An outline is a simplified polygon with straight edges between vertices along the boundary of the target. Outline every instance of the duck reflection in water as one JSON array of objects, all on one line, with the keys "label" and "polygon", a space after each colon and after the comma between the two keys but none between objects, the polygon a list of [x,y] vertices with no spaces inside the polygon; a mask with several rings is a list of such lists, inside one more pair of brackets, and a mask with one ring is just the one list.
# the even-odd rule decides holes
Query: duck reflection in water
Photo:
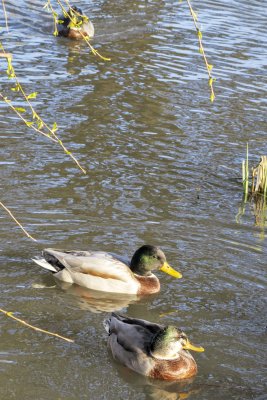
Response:
[{"label": "duck reflection in water", "polygon": [[57,280],[56,283],[59,288],[64,291],[68,294],[74,296],[79,308],[84,310],[88,310],[94,313],[108,312],[119,311],[131,304],[137,302],[141,297],[137,295],[132,295],[112,293],[103,292],[95,290],[85,288],[75,284],[71,284]]}]

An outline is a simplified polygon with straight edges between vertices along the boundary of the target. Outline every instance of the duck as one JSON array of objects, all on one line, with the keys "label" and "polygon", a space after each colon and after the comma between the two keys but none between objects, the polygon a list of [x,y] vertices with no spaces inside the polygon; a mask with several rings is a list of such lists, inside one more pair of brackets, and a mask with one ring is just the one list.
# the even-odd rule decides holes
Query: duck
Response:
[{"label": "duck", "polygon": [[90,39],[94,37],[94,28],[93,24],[88,17],[84,15],[81,9],[75,6],[71,6],[68,10],[66,14],[59,17],[57,27],[58,32],[58,36],[67,37],[73,39],[82,39],[86,37]]},{"label": "duck", "polygon": [[129,317],[116,313],[112,313],[110,317],[104,320],[103,324],[105,329],[108,334],[108,345],[114,359],[130,369],[142,375],[152,378],[168,381],[181,380],[191,378],[197,374],[197,365],[192,355],[188,350],[199,352],[203,352],[204,348],[192,344],[185,333],[180,329],[175,326],[171,325],[166,326],[144,320]]},{"label": "duck", "polygon": [[171,267],[168,263],[165,255],[161,249],[155,246],[149,245],[144,245],[136,250],[130,261],[129,260],[115,254],[102,251],[82,251],[60,250],[48,248],[44,249],[42,253],[43,257],[38,257],[31,259],[40,266],[52,272],[54,277],[64,282],[75,284],[91,289],[96,290],[113,293],[119,293],[145,295],[159,292],[160,288],[160,281],[152,271],[159,270],[168,274],[176,278],[181,278],[182,274]]}]

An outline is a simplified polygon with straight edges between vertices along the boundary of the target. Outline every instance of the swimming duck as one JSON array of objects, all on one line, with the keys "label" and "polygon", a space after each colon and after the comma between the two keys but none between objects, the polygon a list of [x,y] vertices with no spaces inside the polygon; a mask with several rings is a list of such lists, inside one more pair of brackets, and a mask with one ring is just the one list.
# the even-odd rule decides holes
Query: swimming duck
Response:
[{"label": "swimming duck", "polygon": [[71,6],[67,12],[67,15],[60,16],[58,19],[58,23],[57,27],[58,31],[58,35],[75,39],[81,39],[85,37],[93,38],[94,34],[94,27],[92,23],[87,16],[83,15],[83,13],[81,9],[75,6]]},{"label": "swimming duck", "polygon": [[168,380],[179,380],[193,377],[197,372],[197,365],[193,357],[187,350],[191,350],[199,352],[204,352],[203,347],[196,346],[190,343],[189,339],[184,332],[174,326],[165,326],[139,319],[131,318],[114,313],[113,312],[110,318],[104,321],[104,327],[109,335],[108,340],[108,345],[114,358],[122,364],[138,373],[152,378]]},{"label": "swimming duck", "polygon": [[32,260],[39,265],[53,272],[54,276],[58,279],[65,282],[72,283],[91,289],[115,293],[141,294],[140,295],[156,293],[160,290],[160,283],[157,277],[151,271],[156,270],[160,270],[177,278],[182,278],[181,274],[170,267],[162,250],[157,247],[148,245],[144,245],[136,251],[130,261],[114,254],[100,251],[68,251],[52,249],[45,249],[42,254],[44,258],[35,258]]}]

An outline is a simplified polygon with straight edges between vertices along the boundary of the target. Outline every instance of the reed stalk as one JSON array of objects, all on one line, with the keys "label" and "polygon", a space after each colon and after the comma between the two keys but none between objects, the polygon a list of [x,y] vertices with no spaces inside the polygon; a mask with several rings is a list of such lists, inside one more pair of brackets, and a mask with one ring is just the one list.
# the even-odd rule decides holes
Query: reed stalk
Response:
[{"label": "reed stalk", "polygon": [[243,160],[242,165],[243,186],[244,190],[245,202],[247,201],[249,186],[249,170],[248,155],[249,153],[248,148],[248,144],[247,142],[246,155],[246,160]]}]

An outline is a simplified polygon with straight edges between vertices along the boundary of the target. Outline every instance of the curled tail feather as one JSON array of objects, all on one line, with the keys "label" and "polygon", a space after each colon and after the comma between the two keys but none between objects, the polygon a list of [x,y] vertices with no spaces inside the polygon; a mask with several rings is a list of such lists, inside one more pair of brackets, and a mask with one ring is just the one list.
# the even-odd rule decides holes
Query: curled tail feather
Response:
[{"label": "curled tail feather", "polygon": [[58,272],[55,267],[54,267],[50,264],[44,259],[33,258],[32,260],[37,264],[42,267],[55,273],[56,272]]},{"label": "curled tail feather", "polygon": [[103,325],[107,333],[110,334],[110,328],[111,318],[108,318],[103,321]]}]

